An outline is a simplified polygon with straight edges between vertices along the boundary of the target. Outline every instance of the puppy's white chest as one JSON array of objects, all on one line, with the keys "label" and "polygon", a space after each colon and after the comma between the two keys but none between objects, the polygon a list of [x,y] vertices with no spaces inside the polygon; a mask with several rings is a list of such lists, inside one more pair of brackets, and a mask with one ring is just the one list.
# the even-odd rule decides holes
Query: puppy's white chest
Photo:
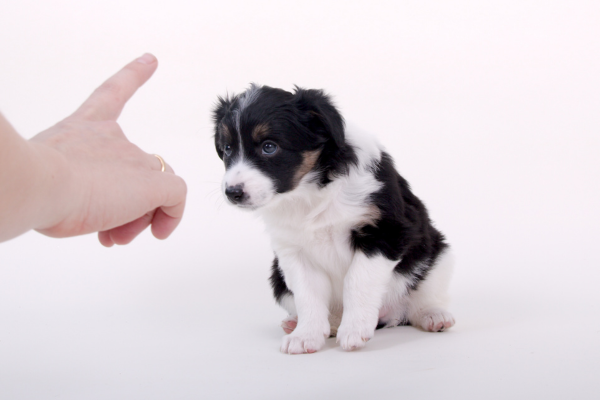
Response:
[{"label": "puppy's white chest", "polygon": [[347,176],[341,177],[332,182],[325,189],[308,184],[287,195],[282,196],[278,202],[261,212],[271,238],[273,248],[277,254],[292,254],[321,269],[332,275],[344,274],[348,269],[354,255],[351,240],[352,229],[366,223],[372,216],[371,208],[366,200],[371,193],[379,188],[379,184],[368,171],[352,169]]},{"label": "puppy's white chest", "polygon": [[[342,222],[335,224],[323,224],[323,220],[315,220],[300,219],[287,221],[290,223],[273,225],[269,227],[269,231],[274,251],[282,254],[292,252],[313,266],[334,275],[343,274],[348,268],[352,260],[353,253],[350,241],[350,232],[351,226]],[[328,218],[324,214],[323,218]]]},{"label": "puppy's white chest", "polygon": [[349,230],[337,230],[332,227],[328,229],[319,229],[314,231],[312,237],[303,248],[303,252],[310,258],[312,264],[317,266],[324,270],[334,274],[343,273],[347,270],[352,260],[352,256],[353,252],[350,245]]}]

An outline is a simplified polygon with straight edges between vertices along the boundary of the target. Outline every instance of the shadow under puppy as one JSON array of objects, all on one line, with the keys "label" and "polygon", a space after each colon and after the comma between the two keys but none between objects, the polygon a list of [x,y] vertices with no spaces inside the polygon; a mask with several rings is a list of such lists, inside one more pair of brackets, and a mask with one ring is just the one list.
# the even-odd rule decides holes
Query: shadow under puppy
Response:
[{"label": "shadow under puppy", "polygon": [[256,212],[264,219],[275,254],[271,279],[276,300],[290,314],[281,324],[287,334],[283,339],[280,351],[292,354],[311,353],[320,349],[329,335],[335,335],[344,350],[362,348],[373,336],[376,328],[410,324],[428,331],[440,332],[455,324],[452,315],[445,309],[447,286],[451,271],[451,258],[443,236],[432,224],[423,203],[412,193],[406,180],[396,172],[392,159],[372,137],[346,128],[342,118],[324,91],[296,88],[294,93],[265,86],[252,85],[240,95],[219,99],[214,111],[216,151],[227,167],[221,187],[231,203]]}]

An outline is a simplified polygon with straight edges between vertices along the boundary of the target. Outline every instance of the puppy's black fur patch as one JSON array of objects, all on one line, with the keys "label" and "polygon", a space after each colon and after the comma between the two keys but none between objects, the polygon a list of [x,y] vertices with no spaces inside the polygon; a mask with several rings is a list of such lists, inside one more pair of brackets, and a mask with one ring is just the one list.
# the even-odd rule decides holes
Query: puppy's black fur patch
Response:
[{"label": "puppy's black fur patch", "polygon": [[[239,157],[245,158],[275,181],[277,193],[283,193],[293,189],[296,182],[295,175],[304,161],[303,154],[307,152],[319,151],[320,155],[312,169],[319,172],[317,179],[319,184],[325,186],[334,176],[347,172],[349,165],[356,163],[356,156],[353,149],[345,142],[343,119],[326,95],[321,90],[307,90],[297,87],[294,93],[266,86],[258,87],[254,85],[246,92],[233,97],[219,98],[218,103],[213,113],[215,124],[215,146],[218,154],[227,167]],[[261,146],[268,141],[277,143],[278,149],[274,155],[266,155],[261,152]],[[251,133],[259,124],[267,132],[257,141]],[[224,146],[231,146],[231,153],[227,156]],[[242,138],[241,142],[231,136],[237,133]],[[252,101],[247,100],[252,95]],[[229,137],[224,132],[230,132]]]},{"label": "puppy's black fur patch", "polygon": [[395,272],[402,274],[413,279],[413,285],[410,289],[416,289],[419,282],[425,278],[430,268],[448,245],[444,242],[444,236],[433,226],[423,203],[413,194],[407,181],[399,175],[395,168],[391,156],[384,152],[379,163],[373,168],[377,180],[383,184],[379,191],[371,195],[371,202],[381,211],[381,219],[374,225],[366,225],[353,230],[351,236],[353,246],[368,255],[381,253],[391,260],[403,259],[395,266]]},{"label": "puppy's black fur patch", "polygon": [[[240,95],[219,99],[213,114],[215,125],[215,144],[217,153],[228,167],[241,156],[274,181],[277,194],[295,189],[296,175],[305,161],[303,155],[309,152],[319,151],[318,159],[311,167],[315,177],[315,182],[322,189],[339,177],[347,173],[352,166],[358,164],[356,152],[346,140],[343,118],[323,90],[308,90],[297,87],[294,93],[265,86],[253,86]],[[378,212],[378,218],[372,223],[357,226],[349,232],[349,244],[354,251],[364,252],[367,256],[382,255],[391,260],[402,260],[395,266],[395,272],[411,279],[413,291],[427,274],[447,246],[443,235],[432,225],[425,206],[412,192],[406,180],[397,173],[390,155],[383,152],[379,161],[372,165],[372,172],[376,180],[382,184],[381,188],[370,196],[366,205],[373,205]],[[270,278],[275,298],[279,300],[290,291],[285,283],[284,277],[275,257]],[[268,142],[277,143],[277,151],[272,154],[264,154],[264,145]],[[255,129],[260,129],[260,134],[253,134]]]},{"label": "puppy's black fur patch", "polygon": [[290,294],[292,293],[287,286],[284,279],[282,272],[279,267],[279,262],[276,256],[272,265],[271,272],[270,281],[275,299],[279,302],[286,294]]}]

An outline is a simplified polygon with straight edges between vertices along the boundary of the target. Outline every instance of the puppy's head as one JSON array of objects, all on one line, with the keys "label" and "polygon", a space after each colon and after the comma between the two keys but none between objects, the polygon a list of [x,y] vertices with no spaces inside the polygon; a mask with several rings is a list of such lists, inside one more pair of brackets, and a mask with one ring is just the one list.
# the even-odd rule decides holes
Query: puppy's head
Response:
[{"label": "puppy's head", "polygon": [[224,162],[226,170],[221,187],[229,201],[243,208],[255,209],[266,205],[279,194],[293,191],[305,175],[312,171],[317,172],[315,179],[327,183],[329,172],[336,169],[337,159],[346,147],[344,135],[344,124],[342,118],[329,99],[321,90],[306,90],[298,88],[292,93],[279,89],[263,86],[252,85],[249,89],[240,95],[219,99],[214,111],[215,133],[215,144],[218,155]]}]

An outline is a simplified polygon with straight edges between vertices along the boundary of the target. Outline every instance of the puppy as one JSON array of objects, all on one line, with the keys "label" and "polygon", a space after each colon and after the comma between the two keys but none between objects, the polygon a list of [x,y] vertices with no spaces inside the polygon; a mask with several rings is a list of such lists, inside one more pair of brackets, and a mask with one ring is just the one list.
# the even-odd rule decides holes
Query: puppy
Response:
[{"label": "puppy", "polygon": [[445,237],[433,226],[422,202],[412,193],[406,180],[397,173],[392,159],[372,137],[345,128],[343,118],[323,91],[297,88],[293,93],[265,86],[252,85],[240,95],[219,99],[214,111],[216,151],[227,168],[221,186],[228,200],[239,207],[259,213],[266,225],[275,255],[270,278],[276,300],[290,315],[281,323],[285,333],[280,351],[291,354],[312,353],[322,348],[327,337],[335,335],[343,350],[361,349],[373,336],[377,328],[409,324],[433,332],[443,331],[454,325],[453,316],[445,309],[447,285],[452,268]]}]

